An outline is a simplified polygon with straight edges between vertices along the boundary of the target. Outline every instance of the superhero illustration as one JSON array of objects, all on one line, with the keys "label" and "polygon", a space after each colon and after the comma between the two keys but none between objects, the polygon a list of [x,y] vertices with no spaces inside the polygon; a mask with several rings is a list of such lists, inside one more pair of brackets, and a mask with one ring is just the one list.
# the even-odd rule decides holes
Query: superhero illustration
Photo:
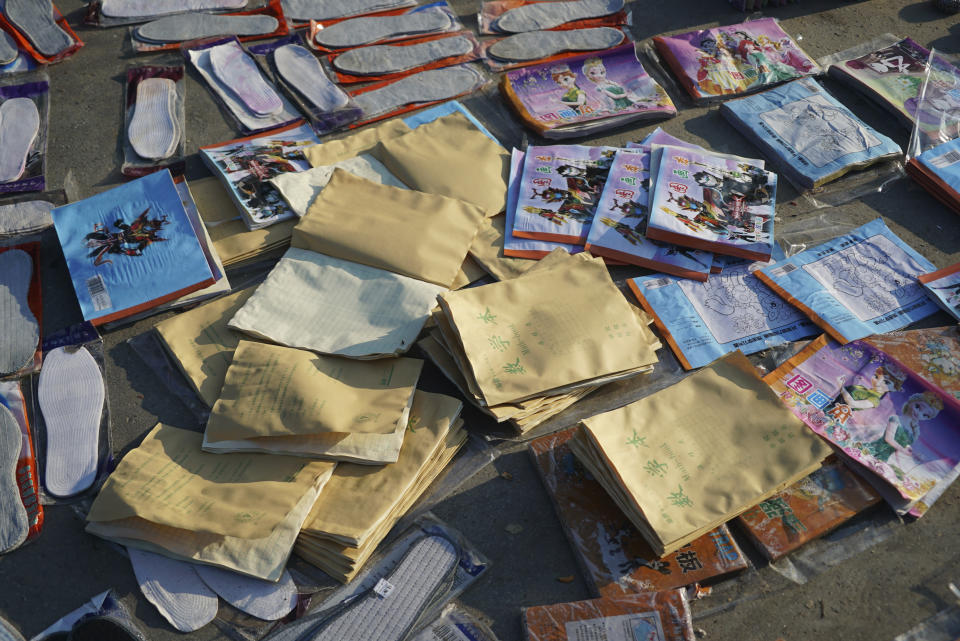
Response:
[{"label": "superhero illustration", "polygon": [[[265,145],[252,147],[244,146],[221,153],[217,159],[217,164],[231,179],[231,183],[246,207],[257,212],[259,218],[267,218],[284,213],[288,209],[281,196],[268,180],[281,173],[293,172],[299,169],[293,162],[307,163],[302,148],[307,142],[277,140]],[[244,173],[240,179],[234,179],[232,174]]]},{"label": "superhero illustration", "polygon": [[112,225],[118,231],[110,231],[108,226],[98,223],[94,225],[94,231],[85,236],[86,246],[92,250],[89,254],[88,258],[94,258],[94,265],[99,266],[112,263],[108,255],[122,255],[134,257],[143,255],[145,249],[154,242],[164,242],[169,239],[158,236],[163,227],[169,223],[165,215],[158,218],[148,218],[149,206],[129,226],[121,219],[117,219]]}]

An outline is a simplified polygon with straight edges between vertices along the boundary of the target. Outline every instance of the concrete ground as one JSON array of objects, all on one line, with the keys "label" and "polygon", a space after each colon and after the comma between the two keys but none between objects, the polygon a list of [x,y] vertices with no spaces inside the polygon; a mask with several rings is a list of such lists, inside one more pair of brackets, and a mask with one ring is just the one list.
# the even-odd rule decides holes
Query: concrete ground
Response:
[{"label": "concrete ground", "polygon": [[[894,637],[953,603],[947,584],[960,578],[960,485],[950,489],[922,521],[881,527],[882,541],[798,585],[762,566],[695,604],[696,626],[710,639],[756,641],[828,639],[883,641]],[[487,576],[461,598],[464,603],[489,615],[501,641],[521,640],[520,609],[525,606],[585,599],[591,595],[523,445],[506,443],[501,457],[436,508],[437,514],[462,531],[494,563]],[[173,631],[139,593],[129,562],[106,543],[83,532],[83,522],[70,506],[50,506],[46,513],[46,528],[38,541],[0,559],[0,614],[13,622],[28,638],[107,587],[116,590],[152,641],[186,637],[198,641],[217,638],[222,633],[212,625],[186,636]],[[122,76],[126,67],[147,60],[127,54],[126,28],[98,29],[81,26],[82,0],[61,0],[57,3],[87,45],[74,57],[50,68],[51,101],[48,179],[52,189],[72,183],[83,197],[120,181],[117,142],[121,121]],[[767,9],[765,15],[776,17],[817,58],[888,31],[952,53],[960,52],[957,17],[939,13],[930,2],[807,0],[784,7]],[[788,188],[782,189],[778,209],[782,224],[803,220],[853,227],[881,215],[895,232],[939,267],[960,261],[960,232],[956,216],[906,178],[880,192],[836,208],[809,212]],[[149,330],[159,319],[155,317],[105,335],[109,395],[113,414],[112,438],[117,454],[125,451],[158,421],[186,427],[195,426],[194,418],[159,382],[124,341]],[[722,0],[684,0],[669,2],[633,1],[635,38],[737,22],[746,17]],[[676,94],[682,113],[662,125],[668,132],[721,151],[750,156],[759,153],[721,118],[716,108],[697,108]],[[191,74],[187,94],[187,150],[236,137],[205,87]],[[54,244],[44,260],[45,323],[49,332],[78,319],[78,309]],[[510,145],[521,144],[526,132],[510,117],[494,91],[466,102]],[[909,134],[871,103],[830,82],[829,88],[861,117],[905,146]],[[654,127],[649,125],[582,142],[612,144],[640,139]],[[453,0],[452,4],[468,26],[474,27],[479,1]],[[428,367],[426,381],[431,390],[450,389],[435,370]],[[206,175],[206,170],[195,155],[188,160],[188,179]],[[468,426],[479,431],[491,426],[475,412],[468,412]],[[939,315],[930,324],[949,324],[947,316]],[[523,527],[516,535],[504,530],[515,523]],[[618,275],[638,275],[641,270],[626,270]],[[557,581],[572,574],[572,583]]]}]

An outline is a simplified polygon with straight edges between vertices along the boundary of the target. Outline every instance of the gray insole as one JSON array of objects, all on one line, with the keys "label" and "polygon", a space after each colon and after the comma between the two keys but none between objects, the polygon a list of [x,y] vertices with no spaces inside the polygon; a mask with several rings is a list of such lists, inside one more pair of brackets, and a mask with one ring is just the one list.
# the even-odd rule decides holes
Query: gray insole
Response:
[{"label": "gray insole", "polygon": [[0,183],[11,182],[20,178],[24,170],[29,153],[39,132],[40,124],[40,116],[36,105],[30,98],[20,97],[10,99],[0,104]]},{"label": "gray insole", "polygon": [[437,7],[396,16],[385,16],[356,18],[336,23],[319,31],[314,38],[321,45],[333,48],[342,48],[362,45],[396,37],[441,31],[452,26],[452,19],[447,12]]},{"label": "gray insole", "polygon": [[258,15],[235,16],[205,13],[194,13],[173,15],[145,24],[137,28],[135,32],[138,39],[157,43],[178,42],[219,35],[251,36],[268,34],[276,31],[279,25],[278,20],[270,15]]},{"label": "gray insole", "polygon": [[24,542],[29,532],[29,519],[21,498],[16,477],[16,469],[22,446],[22,436],[18,423],[9,409],[0,404],[0,553],[8,552]]},{"label": "gray insole", "polygon": [[1,29],[0,30],[0,65],[4,65],[14,61],[19,56],[19,49],[16,42],[11,35]]},{"label": "gray insole", "polygon": [[563,31],[538,31],[514,34],[495,43],[488,48],[487,53],[496,58],[508,61],[523,61],[540,59],[568,51],[590,51],[608,49],[624,41],[624,34],[619,30],[607,27]]},{"label": "gray insole", "polygon": [[104,16],[116,18],[150,18],[173,14],[204,10],[218,10],[241,9],[246,5],[248,0],[102,0],[101,11]]},{"label": "gray insole", "polygon": [[51,0],[6,0],[4,11],[12,24],[32,43],[39,53],[45,56],[53,56],[72,46],[74,42],[70,35],[59,26],[54,19],[53,12],[53,5]]},{"label": "gray insole", "polygon": [[333,65],[342,72],[360,75],[374,75],[394,73],[420,67],[440,59],[468,54],[473,50],[474,44],[467,36],[460,35],[452,37],[439,39],[408,46],[394,45],[377,45],[349,50],[333,59]]},{"label": "gray insole", "polygon": [[283,0],[284,15],[290,18],[301,21],[315,20],[320,21],[355,16],[402,7],[411,4],[406,0]]},{"label": "gray insole", "polygon": [[292,43],[277,48],[274,53],[274,60],[277,70],[284,80],[300,92],[321,111],[327,112],[344,107],[349,99],[345,92],[332,82],[327,76],[316,57],[304,47]]},{"label": "gray insole", "polygon": [[0,237],[18,235],[41,230],[51,226],[53,222],[50,212],[56,206],[46,201],[39,200],[35,201],[28,201],[4,205],[0,205]]},{"label": "gray insole", "polygon": [[138,84],[134,113],[128,128],[128,139],[135,152],[144,159],[157,160],[168,158],[176,150],[180,137],[179,127],[175,115],[176,93],[176,82],[167,78],[146,78]]},{"label": "gray insole", "polygon": [[618,12],[624,7],[624,0],[573,0],[556,2],[537,2],[506,11],[494,21],[494,28],[500,31],[517,33],[550,29],[569,22],[605,16]]},{"label": "gray insole", "polygon": [[30,363],[34,356],[39,338],[39,325],[28,303],[28,296],[33,274],[33,261],[30,255],[21,250],[14,249],[0,253],[0,326],[3,330],[0,334],[0,375],[16,372]]},{"label": "gray insole", "polygon": [[408,76],[384,87],[354,97],[354,101],[362,110],[365,118],[372,117],[412,103],[445,100],[474,89],[482,78],[479,73],[468,67],[456,67],[430,70]]}]

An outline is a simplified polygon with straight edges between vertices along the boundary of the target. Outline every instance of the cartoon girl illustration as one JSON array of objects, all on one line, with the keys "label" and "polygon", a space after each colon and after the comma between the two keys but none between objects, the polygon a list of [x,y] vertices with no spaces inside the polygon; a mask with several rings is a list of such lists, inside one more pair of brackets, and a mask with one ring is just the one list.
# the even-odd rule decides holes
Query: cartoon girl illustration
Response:
[{"label": "cartoon girl illustration", "polygon": [[599,56],[586,59],[582,66],[582,73],[593,83],[608,111],[615,112],[629,108],[641,100],[619,84],[607,78],[605,66]]},{"label": "cartoon girl illustration", "polygon": [[699,68],[696,75],[698,86],[703,93],[715,95],[735,94],[745,89],[746,85],[741,72],[736,67],[728,51],[720,46],[714,38],[708,36],[701,39],[697,49]]},{"label": "cartoon girl illustration", "polygon": [[778,61],[768,59],[757,42],[746,33],[741,31],[736,33],[741,37],[737,49],[737,56],[740,61],[749,71],[744,74],[752,76],[758,83],[763,84],[778,82],[796,77],[794,70]]},{"label": "cartoon girl illustration", "polygon": [[845,376],[839,377],[837,382],[840,387],[840,393],[844,403],[853,410],[859,410],[872,409],[878,407],[883,397],[888,393],[894,391],[900,391],[906,376],[900,369],[889,363],[876,368],[870,381],[866,381],[867,385],[854,384],[847,386]]},{"label": "cartoon girl illustration", "polygon": [[[911,461],[920,464],[925,463],[926,456],[918,460],[918,454],[913,447],[920,435],[920,422],[934,419],[943,408],[943,401],[930,390],[911,395],[901,409],[900,415],[890,415],[881,437],[861,445],[863,451],[879,461],[887,462],[897,454],[896,461],[902,464]],[[903,474],[900,466],[891,466],[900,478]]]},{"label": "cartoon girl illustration", "polygon": [[555,66],[551,68],[551,76],[554,82],[566,92],[560,96],[560,101],[566,107],[571,109],[578,115],[583,115],[583,109],[586,105],[587,101],[587,95],[585,91],[578,87],[576,80],[576,74],[570,70],[569,66],[564,64]]}]

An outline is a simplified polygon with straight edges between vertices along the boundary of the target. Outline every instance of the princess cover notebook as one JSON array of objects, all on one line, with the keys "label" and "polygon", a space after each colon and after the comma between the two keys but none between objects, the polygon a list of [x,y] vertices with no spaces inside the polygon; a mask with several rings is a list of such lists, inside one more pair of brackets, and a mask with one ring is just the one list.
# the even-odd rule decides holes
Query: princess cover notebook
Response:
[{"label": "princess cover notebook", "polygon": [[215,279],[169,172],[163,170],[86,199],[54,209],[51,214],[84,319],[96,325],[120,319],[151,308],[213,284]]},{"label": "princess cover notebook", "polygon": [[[818,328],[803,314],[754,276],[753,272],[765,263],[741,261],[725,266],[720,274],[713,275],[705,282],[674,278],[660,274],[630,279],[628,284],[645,310],[652,315],[658,328],[686,370],[702,367],[732,351],[739,350],[749,354],[819,333]],[[776,247],[777,255],[782,256],[782,252]]]},{"label": "princess cover notebook", "polygon": [[769,260],[774,246],[774,208],[776,196],[777,175],[763,169],[761,164],[748,160],[686,148],[654,145],[652,149],[651,164],[652,189],[650,218],[647,227],[647,238],[702,250],[754,260]]},{"label": "princess cover notebook", "polygon": [[810,319],[838,341],[845,343],[875,334],[897,330],[934,313],[938,308],[925,292],[917,277],[936,268],[929,261],[911,248],[888,229],[879,218],[844,235],[755,272],[756,276],[777,293],[806,314]]},{"label": "princess cover notebook", "polygon": [[512,232],[515,237],[583,245],[617,148],[573,145],[551,146],[529,146],[526,153]]},{"label": "princess cover notebook", "polygon": [[595,213],[584,248],[592,254],[691,279],[707,280],[713,259],[712,253],[677,246],[648,239],[645,235],[649,213],[648,204],[650,175],[649,171],[650,153],[647,148],[623,149],[617,151]]},{"label": "princess cover notebook", "polygon": [[721,114],[763,152],[791,182],[802,188],[811,189],[833,180],[852,170],[863,168],[884,160],[898,157],[902,152],[898,145],[863,122],[812,79],[804,78],[752,96],[726,102],[720,108]]},{"label": "princess cover notebook", "polygon": [[633,42],[599,54],[591,53],[510,71],[504,74],[500,85],[502,93],[524,123],[546,138],[567,138],[614,128],[627,123],[671,117],[677,114],[675,106],[663,88],[649,76],[637,58]]},{"label": "princess cover notebook", "polygon": [[693,98],[697,100],[743,94],[771,85],[803,76],[819,73],[821,69],[771,17],[739,24],[689,32],[672,36],[657,36],[652,39],[658,51]]},{"label": "princess cover notebook", "polygon": [[960,262],[934,272],[920,275],[918,279],[941,307],[955,319],[960,320]]}]

